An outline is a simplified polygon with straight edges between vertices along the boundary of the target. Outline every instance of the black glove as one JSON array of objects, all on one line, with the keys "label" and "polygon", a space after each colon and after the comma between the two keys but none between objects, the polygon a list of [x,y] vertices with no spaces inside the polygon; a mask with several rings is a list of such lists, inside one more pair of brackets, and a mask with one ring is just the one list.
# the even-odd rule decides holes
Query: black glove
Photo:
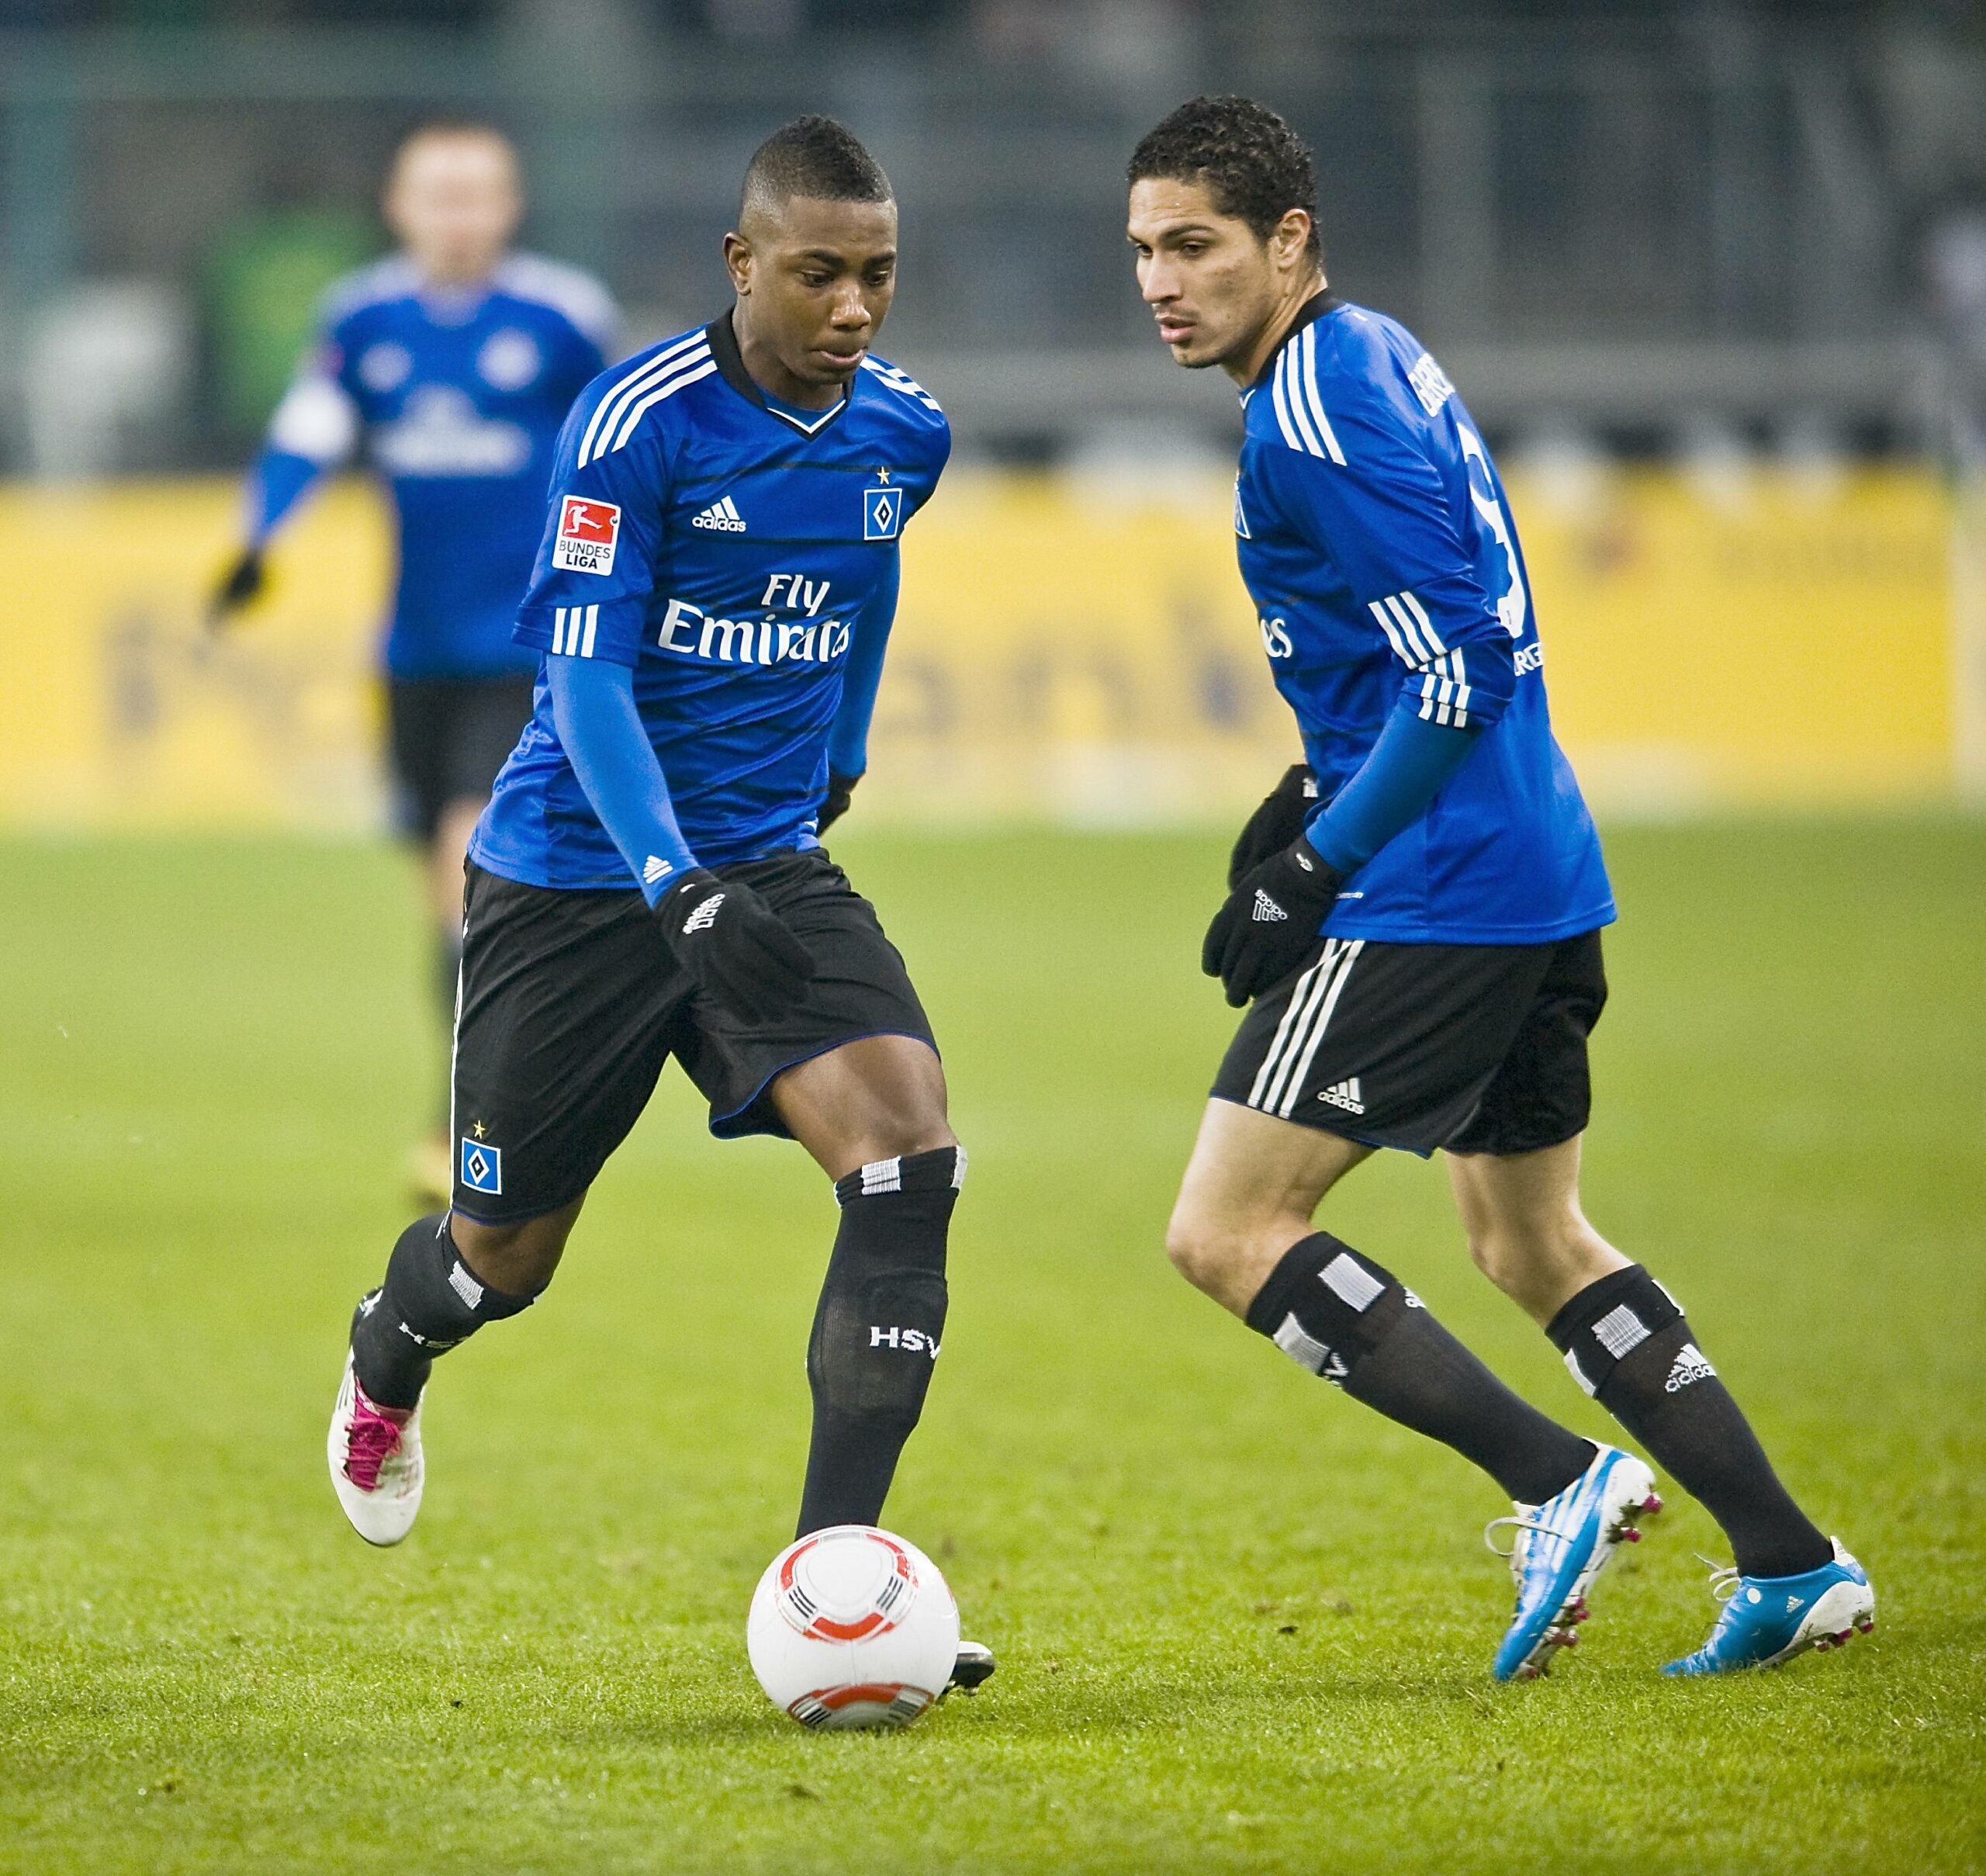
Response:
[{"label": "black glove", "polygon": [[1303,835],[1307,817],[1319,798],[1314,773],[1306,763],[1292,765],[1246,822],[1232,850],[1227,881],[1231,891],[1244,874]]},{"label": "black glove", "polygon": [[830,769],[828,790],[818,816],[817,832],[823,832],[849,810],[853,790],[862,777],[860,774],[841,774]]},{"label": "black glove", "polygon": [[1202,946],[1202,968],[1222,981],[1228,1004],[1237,1008],[1265,991],[1296,967],[1317,942],[1321,926],[1331,910],[1344,877],[1327,864],[1305,840],[1300,839],[1243,875],[1213,921]]},{"label": "black glove", "polygon": [[265,570],[261,549],[251,547],[243,550],[210,594],[206,618],[209,630],[219,630],[234,613],[253,603],[261,594],[265,582]]},{"label": "black glove", "polygon": [[815,972],[815,960],[798,938],[749,885],[699,868],[687,874],[653,907],[672,954],[701,988],[750,1023],[769,1023],[787,1014],[798,1004]]}]

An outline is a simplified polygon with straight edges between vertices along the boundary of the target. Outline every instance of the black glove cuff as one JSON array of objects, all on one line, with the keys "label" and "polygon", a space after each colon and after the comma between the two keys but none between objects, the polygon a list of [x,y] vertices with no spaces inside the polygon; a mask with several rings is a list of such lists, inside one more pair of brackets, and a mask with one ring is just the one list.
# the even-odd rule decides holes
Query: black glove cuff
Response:
[{"label": "black glove cuff", "polygon": [[1285,893],[1307,912],[1314,909],[1320,918],[1329,912],[1346,876],[1331,867],[1303,836],[1299,837],[1279,857]]}]

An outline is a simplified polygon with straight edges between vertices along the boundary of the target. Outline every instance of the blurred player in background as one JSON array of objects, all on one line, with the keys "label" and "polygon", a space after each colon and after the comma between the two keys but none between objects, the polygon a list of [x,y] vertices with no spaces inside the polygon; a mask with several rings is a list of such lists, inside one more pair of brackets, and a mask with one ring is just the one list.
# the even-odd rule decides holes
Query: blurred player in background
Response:
[{"label": "blurred player in background", "polygon": [[1168,1247],[1182,1273],[1310,1372],[1483,1467],[1512,1496],[1516,1611],[1493,1668],[1500,1680],[1541,1673],[1584,1616],[1583,1591],[1641,1513],[1659,1508],[1642,1460],[1575,1435],[1504,1388],[1388,1270],[1312,1223],[1325,1193],[1378,1147],[1445,1152],[1472,1253],[1485,1273],[1546,1329],[1573,1376],[1718,1518],[1735,1551],[1724,1611],[1705,1646],[1665,1671],[1714,1674],[1832,1646],[1873,1619],[1874,1597],[1860,1566],[1794,1504],[1669,1292],[1600,1237],[1581,1211],[1578,1168],[1590,1103],[1586,1040],[1607,997],[1599,933],[1615,913],[1593,825],[1551,729],[1523,559],[1500,483],[1469,414],[1434,359],[1394,321],[1340,300],[1324,279],[1311,154],[1279,116],[1247,99],[1197,99],[1144,140],[1130,163],[1130,230],[1142,293],[1178,363],[1222,368],[1242,390],[1245,427],[1234,513],[1238,554],[1275,684],[1296,712],[1306,755],[1244,829],[1202,960],[1236,1007],[1253,1000],[1216,1078],[1173,1217]]},{"label": "blurred player in background", "polygon": [[[726,252],[733,310],[631,358],[586,389],[559,437],[548,520],[516,637],[541,669],[536,711],[472,838],[453,1079],[456,1176],[450,1208],[409,1225],[358,1311],[327,1445],[334,1489],[355,1529],[375,1545],[403,1538],[424,1490],[419,1411],[434,1359],[487,1324],[522,1313],[549,1284],[593,1180],[638,1118],[672,1054],[708,1099],[713,1134],[794,1137],[832,1179],[840,1216],[807,1355],[815,1414],[798,1528],[876,1522],[928,1389],[947,1314],[946,1234],[965,1168],[930,1027],[898,952],[818,839],[866,767],[867,733],[896,604],[901,528],[930,497],[950,452],[950,427],[934,399],[870,351],[896,287],[897,204],[881,169],[842,125],[818,116],[788,124],[753,155]],[[958,1667],[968,1684],[991,1672],[991,1656],[969,1646]]]},{"label": "blurred player in background", "polygon": [[[524,208],[516,153],[501,132],[481,123],[436,119],[413,130],[396,151],[382,206],[400,251],[340,282],[328,295],[315,344],[276,414],[248,482],[245,544],[213,596],[209,617],[217,626],[261,594],[268,543],[317,479],[356,457],[365,462],[388,493],[396,522],[399,564],[382,648],[390,757],[400,829],[424,849],[434,934],[434,991],[445,1024],[452,1023],[461,945],[463,863],[469,837],[500,768],[531,715],[537,653],[510,635],[541,529],[555,435],[574,397],[612,355],[615,310],[604,288],[580,271],[507,248]],[[413,1181],[423,1194],[446,1196],[452,1176],[445,1125],[412,1158]]]}]

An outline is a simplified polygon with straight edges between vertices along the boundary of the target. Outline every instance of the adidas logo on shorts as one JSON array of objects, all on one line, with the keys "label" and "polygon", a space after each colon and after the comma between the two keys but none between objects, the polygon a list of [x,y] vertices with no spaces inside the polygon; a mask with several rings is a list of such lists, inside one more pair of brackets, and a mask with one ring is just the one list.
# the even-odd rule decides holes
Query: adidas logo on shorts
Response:
[{"label": "adidas logo on shorts", "polygon": [[1317,1099],[1353,1114],[1363,1115],[1365,1109],[1359,1078],[1355,1076],[1320,1091]]},{"label": "adidas logo on shorts", "polygon": [[1673,1393],[1703,1379],[1715,1377],[1716,1370],[1692,1342],[1686,1342],[1678,1352],[1664,1386],[1666,1391]]},{"label": "adidas logo on shorts", "polygon": [[1265,891],[1259,888],[1255,891],[1252,917],[1255,922],[1285,922],[1288,916],[1284,909]]},{"label": "adidas logo on shorts", "polygon": [[738,533],[746,531],[747,524],[731,497],[728,496],[711,504],[693,519],[692,526],[701,529]]}]

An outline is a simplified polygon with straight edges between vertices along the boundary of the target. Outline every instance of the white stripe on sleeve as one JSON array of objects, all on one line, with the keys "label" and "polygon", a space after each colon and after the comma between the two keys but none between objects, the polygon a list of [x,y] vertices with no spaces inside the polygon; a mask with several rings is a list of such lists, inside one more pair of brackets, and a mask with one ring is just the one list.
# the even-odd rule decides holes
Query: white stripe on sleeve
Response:
[{"label": "white stripe on sleeve", "polygon": [[611,433],[628,402],[669,372],[674,365],[705,342],[701,329],[621,379],[596,407],[582,439],[576,460],[581,466],[593,459],[595,443],[604,432]]},{"label": "white stripe on sleeve", "polygon": [[1347,460],[1326,415],[1317,383],[1316,367],[1316,325],[1314,322],[1305,327],[1301,337],[1303,357],[1300,376],[1303,392],[1308,402],[1330,459],[1343,466]]}]

